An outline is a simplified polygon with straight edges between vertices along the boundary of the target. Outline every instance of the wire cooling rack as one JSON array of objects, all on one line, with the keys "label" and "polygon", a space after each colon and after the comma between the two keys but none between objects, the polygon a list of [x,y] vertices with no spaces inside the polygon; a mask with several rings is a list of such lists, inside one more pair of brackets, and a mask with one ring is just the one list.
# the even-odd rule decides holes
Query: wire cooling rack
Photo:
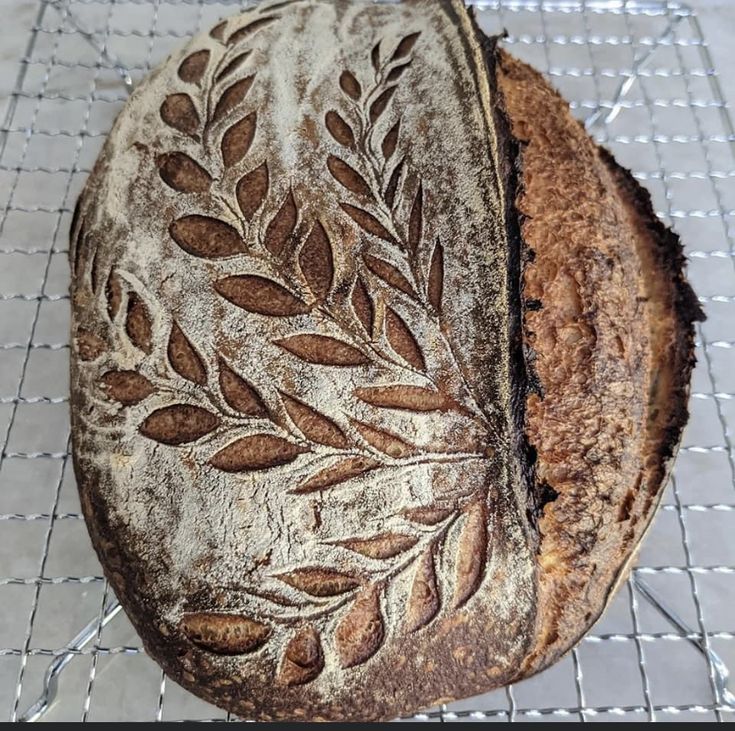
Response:
[{"label": "wire cooling rack", "polygon": [[[642,549],[636,569],[602,619],[573,653],[539,676],[500,691],[429,710],[417,720],[731,720],[735,699],[727,688],[727,667],[735,669],[735,470],[731,425],[735,423],[735,276],[732,223],[735,219],[735,134],[696,15],[683,4],[638,0],[496,0],[475,3],[485,31],[508,30],[507,47],[548,74],[589,128],[651,191],[660,214],[682,234],[690,264],[688,273],[710,317],[699,329],[690,423],[664,504]],[[74,202],[129,88],[184,38],[248,4],[237,0],[36,0],[37,11],[0,132],[0,608],[0,718],[64,720],[230,720],[226,713],[201,702],[165,678],[144,651],[102,577],[80,513],[68,451],[68,301],[67,234]]]}]

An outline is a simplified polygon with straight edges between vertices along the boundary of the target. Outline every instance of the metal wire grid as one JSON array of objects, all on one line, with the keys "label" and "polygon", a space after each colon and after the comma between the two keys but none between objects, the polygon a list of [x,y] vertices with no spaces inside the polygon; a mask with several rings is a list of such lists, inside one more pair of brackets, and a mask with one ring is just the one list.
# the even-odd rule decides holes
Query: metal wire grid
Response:
[{"label": "metal wire grid", "polygon": [[[538,677],[485,696],[432,709],[418,720],[685,720],[724,720],[735,709],[718,684],[717,656],[735,669],[735,465],[730,424],[735,415],[735,335],[731,326],[735,293],[733,218],[735,214],[735,134],[696,15],[681,3],[613,0],[495,0],[476,3],[485,30],[509,29],[508,47],[547,73],[602,142],[650,188],[662,217],[678,227],[687,245],[691,278],[711,319],[698,329],[698,362],[691,405],[692,419],[668,494],[632,576],[599,624],[571,655]],[[228,716],[170,684],[143,651],[126,618],[109,614],[113,601],[91,550],[78,506],[68,453],[67,370],[68,281],[66,239],[72,206],[116,113],[126,98],[126,89],[185,38],[248,3],[237,0],[41,0],[0,133],[0,519],[0,714],[16,721],[38,696],[50,661],[60,667],[58,700],[45,717],[57,720],[170,720],[188,718],[229,720]],[[673,607],[684,620],[672,626],[640,592]],[[86,638],[74,637],[96,615]]]}]

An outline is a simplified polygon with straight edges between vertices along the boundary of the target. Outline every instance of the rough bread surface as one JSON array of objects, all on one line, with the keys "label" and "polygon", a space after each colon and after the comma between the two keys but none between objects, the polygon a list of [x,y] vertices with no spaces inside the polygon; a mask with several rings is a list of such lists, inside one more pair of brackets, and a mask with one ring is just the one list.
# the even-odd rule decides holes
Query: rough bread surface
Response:
[{"label": "rough bread surface", "polygon": [[460,0],[407,0],[400,5],[298,0],[262,4],[194,39],[139,86],[115,124],[77,208],[72,226],[73,310],[72,407],[75,466],[88,528],[109,579],[152,656],[185,688],[248,719],[386,719],[491,689],[538,671],[569,648],[599,616],[654,512],[684,420],[696,304],[682,276],[679,242],[655,220],[645,193],[590,141],[543,79],[480,34]]}]

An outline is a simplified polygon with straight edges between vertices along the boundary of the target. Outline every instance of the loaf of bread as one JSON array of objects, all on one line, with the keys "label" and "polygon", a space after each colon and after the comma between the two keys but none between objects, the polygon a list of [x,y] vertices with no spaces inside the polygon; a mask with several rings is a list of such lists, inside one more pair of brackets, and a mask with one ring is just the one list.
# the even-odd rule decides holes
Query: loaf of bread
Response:
[{"label": "loaf of bread", "polygon": [[655,218],[648,196],[610,154],[595,145],[542,77],[482,34],[460,0],[404,0],[400,5],[342,0],[266,2],[192,40],[141,83],[119,116],[79,202],[70,234],[73,277],[72,400],[74,461],[86,522],[108,579],[153,658],[184,688],[246,719],[384,720],[489,690],[536,673],[568,651],[595,622],[627,570],[654,514],[684,424],[698,304],[685,280],[679,240]]}]

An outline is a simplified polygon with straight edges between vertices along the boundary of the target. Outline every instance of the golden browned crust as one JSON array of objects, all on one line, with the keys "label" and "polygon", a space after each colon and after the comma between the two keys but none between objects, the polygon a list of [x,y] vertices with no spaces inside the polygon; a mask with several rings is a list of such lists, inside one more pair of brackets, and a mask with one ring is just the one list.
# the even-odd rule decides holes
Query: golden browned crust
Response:
[{"label": "golden browned crust", "polygon": [[[314,1],[261,6],[195,40],[144,83],[122,114],[90,178],[72,223],[73,313],[72,402],[74,458],[83,511],[106,574],[148,650],[174,680],[212,702],[250,719],[384,720],[491,689],[536,672],[570,647],[598,616],[652,516],[684,419],[696,304],[684,280],[679,243],[657,221],[642,190],[591,142],[544,79],[481,36],[459,0],[410,0],[398,6]],[[307,63],[312,46],[327,37],[345,43],[336,66]]]}]

